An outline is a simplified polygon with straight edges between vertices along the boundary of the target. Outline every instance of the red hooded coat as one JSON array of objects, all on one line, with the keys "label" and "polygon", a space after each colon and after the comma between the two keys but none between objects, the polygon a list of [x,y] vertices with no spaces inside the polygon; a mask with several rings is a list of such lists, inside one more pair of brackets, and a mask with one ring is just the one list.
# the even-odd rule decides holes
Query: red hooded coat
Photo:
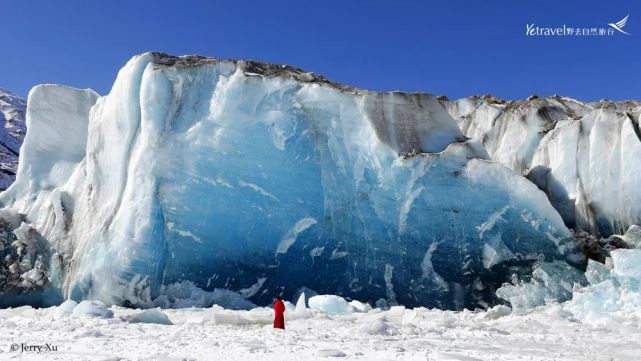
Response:
[{"label": "red hooded coat", "polygon": [[275,312],[274,327],[275,328],[285,329],[285,323],[284,318],[285,306],[282,300],[276,299],[273,306]]}]

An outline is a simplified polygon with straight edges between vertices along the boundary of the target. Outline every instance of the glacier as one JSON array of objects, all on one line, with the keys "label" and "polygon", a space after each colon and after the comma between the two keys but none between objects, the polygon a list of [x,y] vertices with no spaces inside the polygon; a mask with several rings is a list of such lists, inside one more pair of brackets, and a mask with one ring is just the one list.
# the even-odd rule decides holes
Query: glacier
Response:
[{"label": "glacier", "polygon": [[561,215],[569,228],[588,232],[593,235],[603,237],[624,233],[630,226],[641,224],[641,194],[638,190],[637,180],[641,170],[641,132],[638,127],[641,111],[641,101],[624,101],[616,102],[605,100],[591,103],[560,96],[539,97],[534,95],[526,100],[508,101],[491,96],[474,96],[451,101],[445,98],[439,99],[448,112],[454,117],[465,135],[481,142],[493,159],[526,176],[547,194],[552,204]]},{"label": "glacier", "polygon": [[466,136],[438,98],[423,93],[373,92],[339,84],[291,66],[190,56],[177,57],[159,53],[148,53],[132,58],[120,71],[108,96],[54,84],[33,87],[28,99],[26,119],[28,130],[22,146],[15,184],[0,195],[0,234],[2,241],[2,275],[0,285],[2,306],[59,304],[67,298],[141,307],[193,305],[194,297],[206,306],[224,299],[233,307],[270,303],[275,295],[291,297],[304,290],[362,300],[381,306],[405,305],[455,309],[491,306],[497,302],[496,290],[515,275],[527,275],[541,262],[582,267],[585,261],[581,249],[544,192],[520,174],[491,159],[496,150]]}]

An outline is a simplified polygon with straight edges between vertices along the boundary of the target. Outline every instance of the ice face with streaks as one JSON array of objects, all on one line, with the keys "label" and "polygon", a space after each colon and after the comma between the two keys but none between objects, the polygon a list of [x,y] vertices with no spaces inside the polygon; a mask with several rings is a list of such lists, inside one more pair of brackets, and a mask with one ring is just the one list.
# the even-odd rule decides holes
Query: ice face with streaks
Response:
[{"label": "ice face with streaks", "polygon": [[[527,274],[536,260],[581,263],[581,256],[562,220],[541,191],[520,175],[491,160],[481,145],[464,137],[453,118],[428,94],[377,93],[346,87],[291,67],[269,64],[149,53],[134,58],[121,70],[109,96],[97,97],[95,93],[54,86],[33,89],[27,115],[29,126],[16,183],[0,197],[6,214],[3,225],[13,246],[5,247],[3,254],[9,274],[3,286],[6,303],[56,303],[67,297],[146,307],[206,303],[224,299],[235,305],[243,305],[224,289],[257,304],[269,304],[277,294],[289,298],[302,289],[385,305],[401,304],[448,308],[485,306],[495,301],[495,289],[517,272]],[[68,128],[74,139],[55,133],[56,126]],[[34,112],[38,107],[51,109],[46,113]],[[56,108],[58,97],[66,101]]]},{"label": "ice face with streaks", "polygon": [[552,203],[559,211],[569,226],[586,230],[604,236],[615,234],[623,234],[630,226],[641,223],[641,193],[638,186],[639,174],[641,174],[641,133],[639,129],[639,117],[641,106],[637,106],[633,110],[625,111],[624,104],[605,104],[577,120],[567,121],[559,124],[544,137],[532,160],[532,168],[528,177],[548,193]]},{"label": "ice face with streaks", "polygon": [[526,100],[506,101],[490,96],[474,96],[453,101],[441,99],[442,104],[457,121],[464,134],[483,143],[492,159],[526,176],[547,194],[552,204],[561,215],[568,227],[586,231],[594,235],[605,237],[615,234],[622,234],[630,226],[641,223],[641,194],[637,185],[640,172],[641,142],[640,122],[641,101],[612,102],[605,100],[594,103],[587,103],[560,96],[539,97],[533,96]]}]

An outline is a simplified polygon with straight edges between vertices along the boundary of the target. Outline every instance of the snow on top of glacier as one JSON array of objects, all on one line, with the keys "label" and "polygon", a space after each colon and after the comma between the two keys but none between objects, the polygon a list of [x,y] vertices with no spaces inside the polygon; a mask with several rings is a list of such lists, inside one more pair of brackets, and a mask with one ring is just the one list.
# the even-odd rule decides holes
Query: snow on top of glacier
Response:
[{"label": "snow on top of glacier", "polygon": [[[307,83],[314,83],[326,85],[345,92],[360,94],[361,93],[377,93],[381,94],[390,93],[411,96],[423,95],[432,97],[432,93],[424,92],[409,92],[396,90],[388,92],[373,91],[327,79],[323,75],[285,64],[277,64],[255,60],[223,59],[195,54],[177,56],[159,52],[150,52],[159,59],[155,63],[162,66],[185,67],[194,67],[223,62],[231,63],[241,68],[246,75],[255,75],[269,77],[284,77]],[[612,103],[618,106],[633,107],[641,107],[641,101],[635,100],[627,100],[612,102],[606,99],[596,102],[586,102],[569,97],[555,94],[541,97],[534,94],[526,99],[505,99],[489,94],[475,95],[458,99],[459,100],[466,99],[476,101],[484,101],[498,106],[503,105],[507,107],[521,107],[530,105],[534,103],[549,103],[555,101],[563,103],[569,106],[573,103],[579,106],[598,108],[605,103]],[[452,101],[446,95],[439,95],[436,99],[441,102]]]},{"label": "snow on top of glacier", "polygon": [[180,68],[205,66],[209,64],[224,63],[229,63],[234,65],[243,70],[244,74],[250,76],[263,76],[268,78],[279,77],[290,79],[304,83],[313,83],[328,86],[343,92],[354,94],[393,94],[397,96],[418,97],[434,97],[433,94],[425,92],[409,92],[396,90],[392,91],[372,91],[354,86],[345,84],[328,79],[322,75],[317,73],[308,71],[286,64],[277,64],[254,60],[226,59],[204,56],[196,54],[177,56],[159,52],[149,52],[158,59],[154,63],[160,66],[176,67]]},{"label": "snow on top of glacier", "polygon": [[315,83],[327,85],[343,91],[355,93],[364,92],[366,91],[352,86],[342,84],[326,79],[324,76],[285,64],[276,64],[252,60],[224,59],[199,55],[190,55],[176,56],[159,52],[152,52],[151,54],[158,59],[154,63],[161,66],[178,67],[197,67],[210,64],[223,63],[231,63],[242,69],[246,75],[253,75],[269,77],[280,77],[292,79],[302,82],[309,83]]}]

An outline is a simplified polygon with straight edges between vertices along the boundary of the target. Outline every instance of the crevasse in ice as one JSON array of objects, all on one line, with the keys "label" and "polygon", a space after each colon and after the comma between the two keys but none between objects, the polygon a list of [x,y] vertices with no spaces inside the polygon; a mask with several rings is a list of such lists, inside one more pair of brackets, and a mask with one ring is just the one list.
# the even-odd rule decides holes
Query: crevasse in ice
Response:
[{"label": "crevasse in ice", "polygon": [[[149,53],[134,58],[121,70],[109,95],[100,97],[92,91],[56,86],[38,86],[30,92],[27,115],[28,131],[22,150],[16,183],[2,195],[3,269],[3,304],[52,304],[67,297],[146,307],[216,302],[224,300],[243,308],[236,296],[258,304],[268,304],[277,293],[289,298],[302,289],[354,298],[380,305],[420,305],[447,308],[485,306],[495,301],[495,289],[514,274],[529,273],[534,262],[549,261],[579,263],[583,260],[560,216],[539,189],[520,175],[491,160],[481,145],[464,137],[453,118],[428,94],[376,93],[343,86],[288,66]],[[202,291],[220,290],[216,295]]]}]

